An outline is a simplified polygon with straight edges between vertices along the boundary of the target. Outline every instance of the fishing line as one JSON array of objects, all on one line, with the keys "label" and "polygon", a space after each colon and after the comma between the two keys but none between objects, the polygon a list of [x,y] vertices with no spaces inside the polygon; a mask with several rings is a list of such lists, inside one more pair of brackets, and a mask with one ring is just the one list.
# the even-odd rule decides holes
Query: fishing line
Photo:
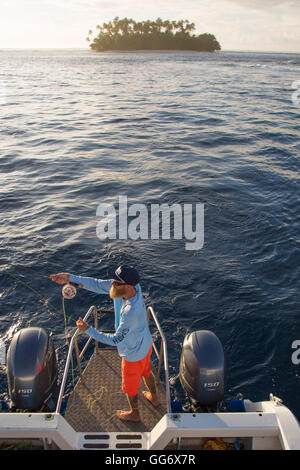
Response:
[{"label": "fishing line", "polygon": [[26,266],[14,264],[11,264],[11,266],[16,268],[18,269],[22,269],[28,271],[29,271],[34,274],[38,274],[39,276],[46,277],[48,280],[49,278],[49,276],[34,269]]},{"label": "fishing line", "polygon": [[[13,274],[9,272],[5,272],[7,274],[26,287],[40,297],[45,303],[50,312],[52,313],[49,307],[49,306],[57,313],[61,314],[49,301],[36,290]],[[64,318],[65,334],[65,340],[68,347],[69,348],[68,334],[67,327],[67,318],[72,319],[70,320],[74,321],[73,317],[70,316],[66,314],[65,306],[64,302],[65,300],[63,296],[62,297],[62,310]],[[72,377],[73,387],[74,385],[74,371],[73,358],[71,354],[71,361]],[[49,276],[44,276],[47,277],[49,280]]]},{"label": "fishing line", "polygon": [[[26,287],[40,297],[45,303],[48,308],[49,306],[50,306],[53,311],[60,314],[62,313],[56,309],[49,301],[48,299],[47,299],[43,296],[36,290],[23,281],[13,274],[9,272],[6,272],[6,274],[7,274]],[[63,314],[67,317],[73,320],[74,321],[73,317]],[[52,313],[50,309],[48,310]],[[49,280],[48,276],[47,277]]]},{"label": "fishing line", "polygon": [[[70,345],[68,340],[67,331],[67,317],[65,309],[65,299],[62,295],[62,308],[64,317],[65,331],[65,340],[68,347],[69,350]],[[70,357],[71,363],[72,378],[73,388],[74,386],[74,371],[73,358],[72,353]]]},{"label": "fishing line", "polygon": [[[50,312],[52,313],[51,308],[55,313],[61,314],[61,312],[56,309],[49,301],[49,300],[42,295],[36,289],[32,288],[29,284],[24,281],[20,279],[15,275],[7,271],[5,272],[22,285],[30,290],[41,298],[44,302]],[[64,319],[65,339],[66,344],[69,349],[70,345],[68,338],[68,330],[67,319],[72,320],[74,323],[74,318],[66,313],[65,304],[65,298],[62,294],[62,311]],[[29,268],[22,266],[18,266],[24,269],[28,270],[34,273],[47,278],[49,281],[49,276],[41,273],[31,268]],[[71,364],[72,382],[74,388],[75,377],[74,368],[73,357],[71,354]],[[16,265],[13,266],[17,267]],[[71,298],[73,297],[68,297]]]},{"label": "fishing line", "polygon": [[[106,386],[102,385],[97,391],[88,394],[87,407],[92,414],[94,413],[93,408],[97,402],[106,400],[105,412],[110,416],[104,422],[103,426],[106,426],[112,419],[116,417],[116,414],[113,406],[112,399],[115,395],[120,395],[124,396],[124,392],[120,391],[111,393]],[[97,398],[93,397],[97,396]]]}]

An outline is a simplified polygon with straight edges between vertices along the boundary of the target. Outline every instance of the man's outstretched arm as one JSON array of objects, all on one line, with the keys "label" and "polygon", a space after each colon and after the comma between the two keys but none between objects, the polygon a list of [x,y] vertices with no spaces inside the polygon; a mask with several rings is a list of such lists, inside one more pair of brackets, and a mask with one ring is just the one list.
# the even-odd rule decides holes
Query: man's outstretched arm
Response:
[{"label": "man's outstretched arm", "polygon": [[111,280],[105,280],[95,279],[90,277],[86,277],[78,276],[68,273],[59,273],[57,274],[53,274],[50,276],[51,280],[59,284],[65,284],[69,282],[81,285],[84,288],[90,291],[101,294],[109,294],[111,286]]}]

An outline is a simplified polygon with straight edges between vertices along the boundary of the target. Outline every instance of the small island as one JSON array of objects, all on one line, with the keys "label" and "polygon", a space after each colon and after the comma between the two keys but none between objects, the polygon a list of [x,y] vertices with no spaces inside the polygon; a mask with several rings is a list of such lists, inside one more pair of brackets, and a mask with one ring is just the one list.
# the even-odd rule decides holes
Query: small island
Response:
[{"label": "small island", "polygon": [[112,51],[157,50],[178,50],[208,52],[212,52],[221,50],[221,46],[213,34],[206,33],[198,35],[191,34],[195,29],[195,24],[191,23],[187,20],[171,21],[158,18],[155,22],[150,20],[138,22],[128,18],[120,19],[116,16],[113,21],[99,25],[95,28],[100,32],[92,39],[93,31],[89,31],[87,39],[92,50],[97,52]]}]

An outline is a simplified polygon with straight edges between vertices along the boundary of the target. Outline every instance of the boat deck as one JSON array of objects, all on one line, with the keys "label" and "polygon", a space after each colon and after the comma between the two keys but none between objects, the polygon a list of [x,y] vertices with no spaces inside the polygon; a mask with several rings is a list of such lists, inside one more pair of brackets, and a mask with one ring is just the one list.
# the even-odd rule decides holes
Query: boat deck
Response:
[{"label": "boat deck", "polygon": [[121,361],[116,348],[99,348],[90,359],[81,377],[78,381],[73,391],[69,397],[65,417],[74,430],[78,432],[150,432],[157,423],[167,411],[166,397],[164,388],[161,383],[157,383],[158,396],[160,403],[158,407],[154,407],[150,402],[143,397],[141,391],[146,388],[142,379],[139,394],[139,406],[141,418],[140,423],[124,422],[117,418],[115,413],[117,409],[129,410],[129,405],[126,396],[121,388]]}]

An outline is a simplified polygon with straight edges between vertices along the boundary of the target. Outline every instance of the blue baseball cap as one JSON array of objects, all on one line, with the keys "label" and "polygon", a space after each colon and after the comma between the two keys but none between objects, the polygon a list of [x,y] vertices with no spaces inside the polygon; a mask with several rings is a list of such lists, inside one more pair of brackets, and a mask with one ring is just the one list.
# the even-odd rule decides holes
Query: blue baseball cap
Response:
[{"label": "blue baseball cap", "polygon": [[139,283],[140,279],[139,275],[136,269],[127,265],[121,265],[116,269],[114,274],[113,277],[114,280],[125,282],[127,284],[134,286]]}]

